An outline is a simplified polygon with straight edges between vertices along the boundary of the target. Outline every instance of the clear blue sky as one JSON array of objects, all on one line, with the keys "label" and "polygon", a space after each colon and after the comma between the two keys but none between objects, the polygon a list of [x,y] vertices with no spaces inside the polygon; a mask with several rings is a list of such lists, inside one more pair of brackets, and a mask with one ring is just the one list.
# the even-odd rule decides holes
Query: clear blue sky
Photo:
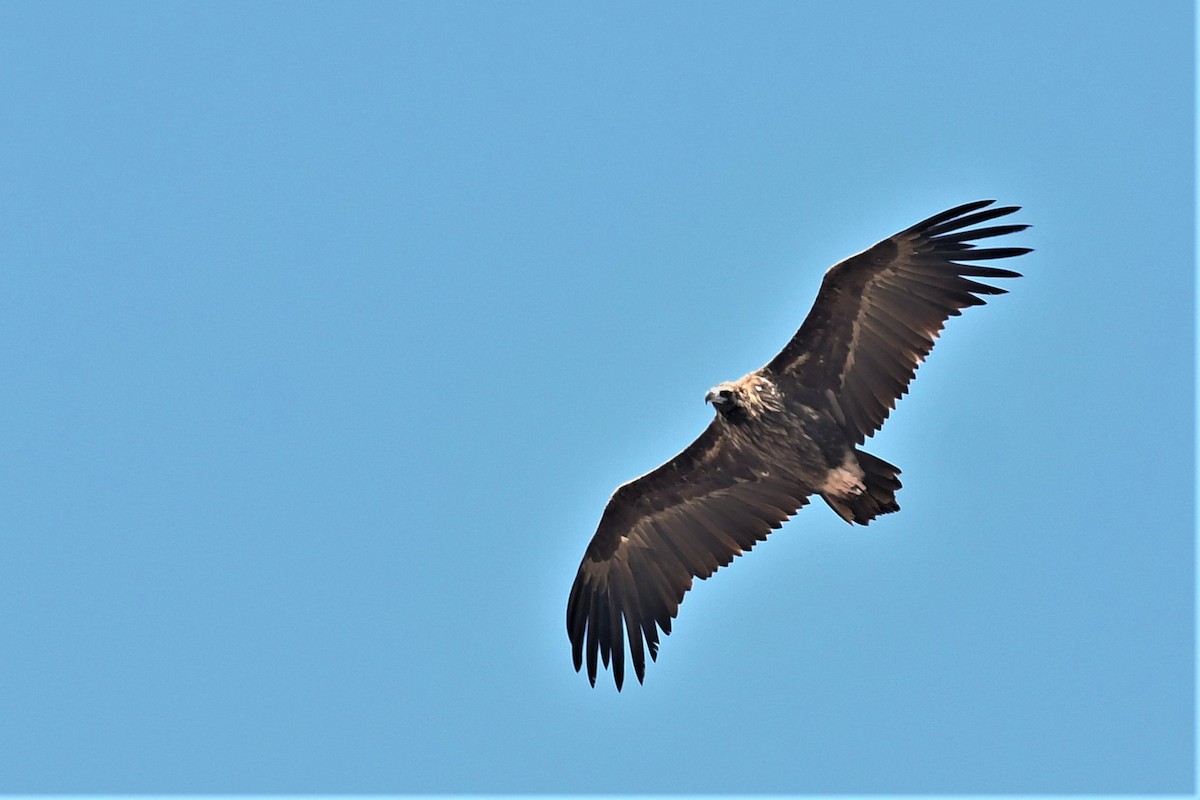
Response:
[{"label": "clear blue sky", "polygon": [[[0,3],[0,791],[215,792],[1191,792],[1194,748],[1194,358],[1193,22],[1191,4],[1042,2],[574,3]],[[1023,206],[1025,256],[1010,293],[955,320],[870,450],[903,468],[902,512],[852,530],[819,503],[690,594],[644,685],[590,687],[571,667],[563,610],[576,567],[612,488],[675,454],[708,423],[707,388],[765,364],[801,322],[827,266],[942,208],[987,196]]]}]

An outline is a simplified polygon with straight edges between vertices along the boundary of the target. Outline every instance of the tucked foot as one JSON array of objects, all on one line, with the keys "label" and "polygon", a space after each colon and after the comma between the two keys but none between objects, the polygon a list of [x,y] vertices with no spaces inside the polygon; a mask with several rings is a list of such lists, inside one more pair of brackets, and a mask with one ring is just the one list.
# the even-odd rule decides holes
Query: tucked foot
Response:
[{"label": "tucked foot", "polygon": [[857,474],[844,466],[840,466],[831,470],[827,475],[823,484],[820,488],[820,493],[837,497],[856,497],[861,495],[866,489],[861,479],[862,474],[860,469]]}]

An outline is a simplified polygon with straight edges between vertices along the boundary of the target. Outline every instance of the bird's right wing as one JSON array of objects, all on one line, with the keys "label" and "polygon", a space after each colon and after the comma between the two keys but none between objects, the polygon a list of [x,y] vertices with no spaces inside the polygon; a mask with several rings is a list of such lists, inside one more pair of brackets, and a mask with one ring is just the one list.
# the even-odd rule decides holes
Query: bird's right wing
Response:
[{"label": "bird's right wing", "polygon": [[631,660],[639,683],[644,677],[645,649],[656,659],[660,630],[668,635],[680,603],[696,577],[703,579],[764,539],[807,502],[807,495],[781,465],[769,465],[738,447],[726,431],[724,422],[717,417],[695,442],[661,467],[618,488],[609,502],[582,561],[570,593],[566,622],[576,670],[582,669],[585,653],[589,680],[595,685],[598,656],[607,667],[610,662],[618,691],[624,680],[624,642],[627,629]]}]

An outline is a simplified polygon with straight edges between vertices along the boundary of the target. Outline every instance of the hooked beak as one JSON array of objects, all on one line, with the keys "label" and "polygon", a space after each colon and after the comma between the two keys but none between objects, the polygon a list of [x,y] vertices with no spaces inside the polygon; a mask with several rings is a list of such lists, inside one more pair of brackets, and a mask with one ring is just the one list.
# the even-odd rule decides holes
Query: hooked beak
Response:
[{"label": "hooked beak", "polygon": [[716,389],[712,389],[707,392],[705,399],[705,403],[714,404],[718,397],[718,393]]}]

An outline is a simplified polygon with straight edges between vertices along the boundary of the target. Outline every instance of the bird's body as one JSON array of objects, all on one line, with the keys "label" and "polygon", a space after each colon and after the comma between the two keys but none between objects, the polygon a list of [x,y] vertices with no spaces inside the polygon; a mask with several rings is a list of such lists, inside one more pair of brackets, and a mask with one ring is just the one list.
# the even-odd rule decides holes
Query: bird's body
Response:
[{"label": "bird's body", "polygon": [[710,391],[707,399],[715,405],[718,413],[713,423],[740,453],[773,465],[776,474],[789,474],[794,482],[809,494],[820,494],[842,517],[847,516],[839,508],[858,508],[856,521],[864,523],[878,514],[898,510],[894,502],[894,489],[875,498],[877,506],[864,505],[863,496],[868,490],[869,475],[860,459],[861,454],[846,434],[829,400],[799,384],[780,381],[767,367],[733,382],[721,384]]},{"label": "bird's body", "polygon": [[878,429],[908,385],[948,317],[984,301],[976,295],[1004,292],[971,277],[1010,278],[1018,273],[957,262],[1012,257],[1029,251],[1025,248],[976,249],[971,241],[1020,231],[1025,225],[966,228],[1016,210],[1012,207],[981,210],[992,201],[981,201],[942,212],[829,269],[812,310],[788,345],[766,367],[711,389],[705,399],[717,409],[713,421],[695,442],[661,467],[616,489],[579,568],[568,602],[567,623],[576,670],[586,661],[590,681],[595,684],[598,658],[612,667],[618,690],[623,683],[626,630],[636,676],[643,679],[646,648],[655,659],[660,628],[665,635],[693,578],[703,579],[763,539],[817,494],[845,521],[864,525],[880,515],[898,511],[899,469],[857,447]]}]

